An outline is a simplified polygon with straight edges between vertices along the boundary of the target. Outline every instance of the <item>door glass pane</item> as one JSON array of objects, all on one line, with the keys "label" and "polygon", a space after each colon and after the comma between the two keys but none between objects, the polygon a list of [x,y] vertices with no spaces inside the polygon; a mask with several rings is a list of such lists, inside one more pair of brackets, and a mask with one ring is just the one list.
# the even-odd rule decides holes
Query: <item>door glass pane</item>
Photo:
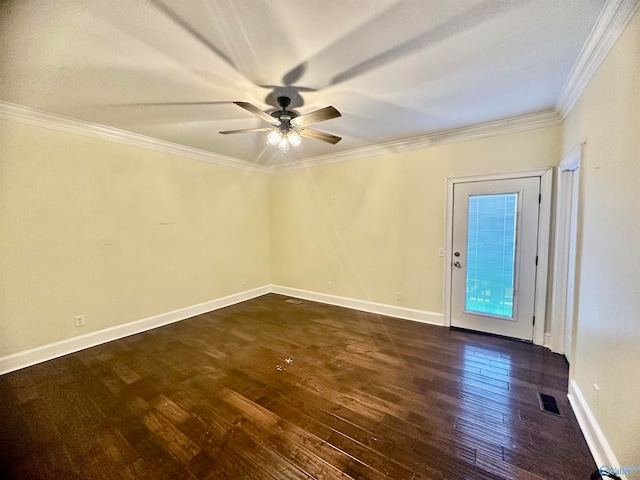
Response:
[{"label": "door glass pane", "polygon": [[465,310],[469,312],[513,318],[513,293],[515,272],[516,220],[518,193],[470,196],[468,207],[468,220],[466,296]]}]

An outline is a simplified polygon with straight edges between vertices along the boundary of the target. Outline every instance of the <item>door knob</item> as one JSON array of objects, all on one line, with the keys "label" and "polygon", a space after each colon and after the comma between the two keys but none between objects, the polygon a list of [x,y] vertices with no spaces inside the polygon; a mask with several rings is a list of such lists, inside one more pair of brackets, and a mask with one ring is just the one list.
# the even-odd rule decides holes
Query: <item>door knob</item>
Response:
[{"label": "door knob", "polygon": [[456,261],[453,265],[458,268],[461,268],[461,266],[460,262]]}]

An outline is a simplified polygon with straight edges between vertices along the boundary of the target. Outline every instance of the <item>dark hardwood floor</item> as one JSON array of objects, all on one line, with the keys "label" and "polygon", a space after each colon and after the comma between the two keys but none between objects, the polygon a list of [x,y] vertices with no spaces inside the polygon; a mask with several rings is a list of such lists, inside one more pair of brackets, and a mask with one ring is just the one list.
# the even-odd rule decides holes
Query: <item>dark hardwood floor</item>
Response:
[{"label": "dark hardwood floor", "polygon": [[[306,301],[299,304],[286,302],[286,297],[273,294],[53,360],[0,377],[0,478],[30,479],[300,479],[319,478],[388,479],[588,479],[595,466],[566,398],[568,368],[564,358],[543,348],[514,341],[409,322]],[[561,417],[540,411],[536,392],[556,396]]]}]

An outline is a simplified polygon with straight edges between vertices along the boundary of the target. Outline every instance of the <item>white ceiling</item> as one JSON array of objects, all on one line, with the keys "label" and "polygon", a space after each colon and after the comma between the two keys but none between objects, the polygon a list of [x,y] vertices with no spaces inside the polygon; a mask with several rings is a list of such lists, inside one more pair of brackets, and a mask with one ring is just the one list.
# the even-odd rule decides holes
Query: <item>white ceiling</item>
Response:
[{"label": "white ceiling", "polygon": [[287,155],[291,160],[319,156],[552,109],[603,7],[606,0],[88,0],[4,0],[0,2],[0,100],[119,129],[267,166],[283,156],[276,148],[266,145],[264,132],[223,136],[218,131],[268,126],[231,101],[247,101],[266,111],[275,109],[275,96],[286,94],[293,98],[292,106],[302,114],[333,104],[343,116],[312,127],[344,138],[336,146],[309,139]]}]

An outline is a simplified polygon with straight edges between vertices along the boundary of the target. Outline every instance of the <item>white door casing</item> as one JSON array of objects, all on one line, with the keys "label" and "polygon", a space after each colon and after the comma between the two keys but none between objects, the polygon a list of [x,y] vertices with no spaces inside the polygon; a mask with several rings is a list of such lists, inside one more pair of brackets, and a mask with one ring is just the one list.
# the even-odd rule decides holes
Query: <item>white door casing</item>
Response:
[{"label": "white door casing", "polygon": [[557,191],[554,261],[553,295],[551,313],[552,348],[553,352],[564,354],[570,363],[573,343],[575,291],[574,287],[575,279],[575,266],[577,250],[579,192],[580,177],[579,172],[583,149],[581,144],[569,154],[558,166]]}]

